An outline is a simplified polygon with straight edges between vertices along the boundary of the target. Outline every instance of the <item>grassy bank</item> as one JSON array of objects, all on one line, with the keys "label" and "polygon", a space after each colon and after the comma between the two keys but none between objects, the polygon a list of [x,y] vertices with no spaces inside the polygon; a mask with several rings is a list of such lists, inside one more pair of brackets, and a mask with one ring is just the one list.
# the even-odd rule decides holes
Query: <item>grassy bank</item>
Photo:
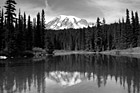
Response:
[{"label": "grassy bank", "polygon": [[56,55],[65,55],[78,54],[93,54],[95,52],[85,51],[80,50],[78,51],[74,51],[62,50],[55,50],[54,53]]},{"label": "grassy bank", "polygon": [[140,58],[140,47],[135,47],[137,48],[132,48],[121,50],[114,50],[99,52],[102,54],[108,55],[121,56],[126,56],[131,57]]},{"label": "grassy bank", "polygon": [[94,54],[96,52],[84,51],[83,50],[75,51],[63,50],[55,50],[54,53],[56,56],[59,55],[65,55],[78,54]]}]

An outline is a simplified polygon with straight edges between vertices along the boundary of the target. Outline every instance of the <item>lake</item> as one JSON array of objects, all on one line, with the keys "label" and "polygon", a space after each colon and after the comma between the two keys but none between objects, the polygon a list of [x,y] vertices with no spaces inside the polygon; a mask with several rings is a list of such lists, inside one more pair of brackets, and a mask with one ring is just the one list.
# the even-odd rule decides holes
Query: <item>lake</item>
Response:
[{"label": "lake", "polygon": [[104,55],[87,55],[89,54],[83,55],[74,55],[52,56],[36,59],[13,59],[4,61],[0,60],[0,93],[139,93],[140,91],[140,59],[125,57],[106,56]]}]

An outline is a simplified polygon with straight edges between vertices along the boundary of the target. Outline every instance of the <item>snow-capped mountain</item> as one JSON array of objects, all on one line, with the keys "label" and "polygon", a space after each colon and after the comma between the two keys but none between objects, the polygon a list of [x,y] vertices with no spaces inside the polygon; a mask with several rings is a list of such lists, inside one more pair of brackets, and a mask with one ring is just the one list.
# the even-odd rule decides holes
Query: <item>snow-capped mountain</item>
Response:
[{"label": "snow-capped mountain", "polygon": [[[51,72],[46,75],[46,79],[45,79],[47,83],[47,79],[48,81],[49,79],[57,83],[58,84],[62,85],[63,86],[72,86],[82,82],[83,81],[93,80],[93,75],[92,73],[90,78],[88,77],[88,73],[72,72],[74,73],[59,71],[55,71],[57,72]],[[94,79],[95,81],[95,78]]]},{"label": "snow-capped mountain", "polygon": [[86,19],[81,19],[77,17],[73,16],[59,15],[61,16],[57,17],[51,21],[47,23],[46,28],[47,29],[54,29],[55,30],[64,29],[75,28],[73,29],[83,28],[87,28],[87,27],[92,25],[85,20]]}]

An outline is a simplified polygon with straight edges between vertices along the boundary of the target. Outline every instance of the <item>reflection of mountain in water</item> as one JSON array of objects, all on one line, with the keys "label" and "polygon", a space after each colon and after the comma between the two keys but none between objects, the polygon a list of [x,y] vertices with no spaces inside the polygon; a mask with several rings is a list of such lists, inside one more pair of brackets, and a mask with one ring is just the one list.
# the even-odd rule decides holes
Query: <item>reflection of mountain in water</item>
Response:
[{"label": "reflection of mountain in water", "polygon": [[90,80],[95,82],[99,88],[105,87],[108,83],[109,82],[111,82],[111,79],[115,79],[117,83],[119,83],[121,87],[123,87],[127,90],[128,88],[128,93],[132,93],[130,92],[133,91],[133,93],[139,93],[140,91],[140,61],[139,59],[123,57],[116,57],[100,55],[71,55],[67,56],[59,56],[46,58],[46,60],[43,60],[39,62],[30,62],[33,60],[23,60],[27,63],[29,62],[31,63],[22,65],[16,64],[11,64],[3,65],[5,64],[0,64],[0,93],[23,93],[23,92],[27,93],[31,92],[32,93],[47,93],[45,90],[45,82],[46,84],[45,78],[48,78],[64,86],[78,85],[79,84],[84,81],[88,81]]},{"label": "reflection of mountain in water", "polygon": [[71,86],[75,85],[84,81],[91,80],[88,78],[88,74],[87,73],[73,72],[74,73],[71,72],[57,71],[53,72],[49,72],[46,77],[46,83],[48,79],[50,79],[63,86]]}]

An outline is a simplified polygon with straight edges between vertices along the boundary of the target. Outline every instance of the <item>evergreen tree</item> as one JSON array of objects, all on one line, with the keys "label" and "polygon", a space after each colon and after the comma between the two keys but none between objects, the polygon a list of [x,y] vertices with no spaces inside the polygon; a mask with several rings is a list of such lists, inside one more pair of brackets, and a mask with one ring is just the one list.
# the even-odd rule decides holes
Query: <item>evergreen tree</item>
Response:
[{"label": "evergreen tree", "polygon": [[119,43],[120,39],[119,41],[120,37],[120,33],[119,24],[118,23],[114,23],[112,27],[113,27],[113,35],[112,33],[113,39],[113,44],[112,48],[114,49],[114,48],[118,49],[119,47]]},{"label": "evergreen tree", "polygon": [[126,48],[128,48],[132,47],[133,33],[132,28],[130,22],[129,11],[130,10],[126,9],[126,19],[125,32],[125,43],[126,41],[125,45],[126,43]]},{"label": "evergreen tree", "polygon": [[24,11],[24,14],[23,22],[24,28],[24,32],[26,29],[26,15]]},{"label": "evergreen tree", "polygon": [[126,47],[126,36],[125,23],[124,18],[122,18],[121,30],[122,34],[121,41],[122,42],[121,45],[121,49],[125,49]]},{"label": "evergreen tree", "polygon": [[23,22],[23,39],[25,50],[28,48],[26,46],[27,44],[26,40],[27,36],[26,34],[27,32],[26,26],[27,28],[26,19],[26,15],[24,11]]},{"label": "evergreen tree", "polygon": [[35,38],[34,36],[35,40],[35,47],[40,47],[41,48],[42,47],[41,40],[41,24],[40,17],[40,13],[38,13],[37,16],[37,27],[35,33]]},{"label": "evergreen tree", "polygon": [[102,33],[101,24],[99,16],[97,19],[97,23],[95,37],[95,50],[97,51],[101,51],[102,43]]},{"label": "evergreen tree", "polygon": [[0,52],[2,49],[2,38],[3,40],[2,35],[2,22],[3,24],[2,19],[2,13],[0,9]]},{"label": "evergreen tree", "polygon": [[45,45],[45,49],[48,54],[52,54],[54,50],[54,46],[53,45],[50,38],[48,37],[46,37],[46,39],[45,43],[46,41]]},{"label": "evergreen tree", "polygon": [[1,25],[1,29],[2,33],[1,31],[2,36],[3,40],[2,38],[2,51],[5,47],[5,36],[4,23],[4,10],[2,9],[1,22],[0,21]]},{"label": "evergreen tree", "polygon": [[6,37],[6,41],[7,39],[6,44],[7,42],[6,47],[6,51],[7,49],[9,53],[11,53],[15,51],[16,51],[17,47],[16,49],[15,45],[16,47],[15,42],[16,44],[15,39],[14,34],[15,36],[14,29],[14,24],[16,17],[15,19],[16,15],[15,10],[16,10],[15,5],[18,4],[14,1],[16,0],[7,0],[6,3],[6,5],[4,7],[6,8],[5,15],[7,30],[8,32],[6,33],[8,33]]},{"label": "evergreen tree", "polygon": [[[92,37],[93,39],[92,31],[90,27],[89,26],[86,30],[85,28],[85,47],[87,51],[92,50]],[[76,33],[76,35],[77,35],[77,34]]]},{"label": "evergreen tree", "polygon": [[4,15],[3,8],[1,12],[0,10],[0,26],[2,30],[4,26]]},{"label": "evergreen tree", "polygon": [[106,23],[105,18],[103,18],[103,22],[101,23],[103,23],[102,28],[102,41],[103,39],[102,44],[102,51],[106,50],[107,48],[107,34],[106,27],[105,29]]},{"label": "evergreen tree", "polygon": [[15,30],[16,40],[16,44],[18,51],[18,52],[22,52],[25,51],[25,46],[24,37],[23,24],[23,15],[22,17],[21,12],[19,9],[18,21],[18,25]]},{"label": "evergreen tree", "polygon": [[[85,30],[84,29],[81,29],[80,33],[81,32],[81,48],[83,50],[85,49]],[[93,40],[92,43],[94,44],[94,36],[93,36]],[[92,46],[94,46],[92,45]],[[93,48],[95,48],[93,47]]]},{"label": "evergreen tree", "polygon": [[15,5],[18,4],[14,1],[16,0],[7,0],[6,3],[6,5],[4,6],[6,9],[6,13],[5,11],[6,16],[5,16],[7,20],[7,23],[8,27],[9,27],[13,26],[13,22],[14,24],[16,17],[15,19],[16,15],[15,10],[16,10]]},{"label": "evergreen tree", "polygon": [[33,38],[32,25],[30,16],[28,16],[28,27],[26,33],[26,50],[32,50],[33,46]]},{"label": "evergreen tree", "polygon": [[118,43],[118,49],[121,49],[122,48],[121,44],[122,46],[122,23],[120,19],[119,18],[119,22],[118,27],[119,25],[118,29],[119,33],[118,31],[119,36]]},{"label": "evergreen tree", "polygon": [[135,28],[136,24],[135,26],[136,22],[135,24],[135,19],[133,11],[131,12],[132,16],[132,19],[131,17],[132,23],[132,28],[133,32],[132,43],[132,47],[136,47],[137,45],[137,40],[136,27]]},{"label": "evergreen tree", "polygon": [[41,40],[42,48],[45,48],[45,13],[43,9],[42,11],[42,17],[41,21],[42,19],[41,23],[42,21],[41,26]]},{"label": "evergreen tree", "polygon": [[135,12],[135,34],[136,40],[135,41],[137,42],[137,46],[140,46],[140,28],[139,21],[139,17],[137,12]]},{"label": "evergreen tree", "polygon": [[37,26],[36,18],[33,18],[33,45],[35,48],[36,42],[36,37],[35,39],[36,33],[36,24]]}]

